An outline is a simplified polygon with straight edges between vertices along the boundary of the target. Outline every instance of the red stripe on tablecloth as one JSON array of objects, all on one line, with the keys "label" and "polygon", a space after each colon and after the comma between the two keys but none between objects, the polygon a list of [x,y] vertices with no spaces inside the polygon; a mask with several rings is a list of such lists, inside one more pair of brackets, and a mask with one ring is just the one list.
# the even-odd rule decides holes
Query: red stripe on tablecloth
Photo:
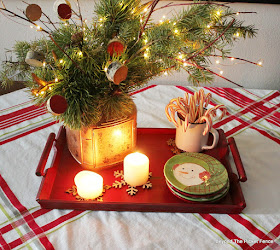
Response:
[{"label": "red stripe on tablecloth", "polygon": [[[14,229],[14,227],[17,227],[21,225],[25,224],[25,220],[22,218],[21,218],[16,221],[12,222],[12,223],[5,226],[1,228],[0,229],[0,235],[3,234],[4,234]],[[32,213],[31,214],[34,219],[47,213],[51,211],[51,209],[40,209]]]},{"label": "red stripe on tablecloth", "polygon": [[[242,124],[226,132],[225,133],[226,137],[228,137],[241,129],[242,129],[251,125],[252,125],[251,123],[244,121],[240,118],[238,117],[236,117],[234,118]],[[262,134],[263,135],[279,144],[280,144],[280,139],[271,135],[267,132],[256,127],[252,126],[250,128],[255,130]],[[215,128],[217,128],[219,126],[215,124],[214,127]]]},{"label": "red stripe on tablecloth", "polygon": [[131,93],[130,94],[130,95],[134,95],[147,90],[151,88],[153,88],[157,86],[158,85],[151,85],[146,87]]},{"label": "red stripe on tablecloth", "polygon": [[33,119],[39,116],[43,115],[47,113],[45,109],[39,108],[30,112],[24,113],[15,117],[7,119],[7,120],[0,122],[0,129],[4,129],[15,125],[25,121]]},{"label": "red stripe on tablecloth", "polygon": [[[270,113],[276,110],[279,105],[277,104],[271,104],[275,106],[270,108],[263,105],[263,104],[267,103],[271,100],[279,96],[279,92],[276,92],[267,97],[263,100],[256,101],[249,98],[236,91],[233,89],[227,89],[227,92],[221,91],[220,88],[211,88],[210,90],[221,97],[227,99],[236,105],[241,107],[245,107],[245,109],[239,114],[244,114],[248,112],[250,112],[256,115],[260,115],[265,116]],[[278,118],[271,116],[270,119],[271,119],[275,122],[279,122]],[[228,118],[224,119],[225,121]]]},{"label": "red stripe on tablecloth", "polygon": [[10,246],[9,248],[7,243],[1,234],[0,232],[0,248],[2,246],[4,250],[6,249],[10,249]]},{"label": "red stripe on tablecloth", "polygon": [[[279,237],[280,233],[280,224],[279,224],[267,234],[267,237],[272,238],[272,237],[276,238],[274,240]],[[256,243],[252,246],[252,249],[256,250],[260,250],[265,248],[266,246],[267,248],[267,243],[258,242]],[[279,244],[274,241],[274,242],[268,245],[271,249],[280,249]]]},{"label": "red stripe on tablecloth", "polygon": [[10,107],[3,109],[1,109],[0,112],[2,112],[9,109],[24,105],[25,104],[33,102],[31,101],[27,101],[13,106],[11,106]]},{"label": "red stripe on tablecloth", "polygon": [[2,145],[15,140],[25,136],[32,133],[40,130],[53,125],[59,122],[57,121],[53,121],[49,123],[44,125],[28,131],[16,136],[3,141],[0,141],[0,145]]},{"label": "red stripe on tablecloth", "polygon": [[[207,221],[214,227],[220,231],[230,240],[231,240],[237,244],[244,249],[245,248],[247,249],[251,247],[243,240],[238,237],[229,229],[223,225],[212,216],[213,215],[207,214],[200,214],[201,217]],[[235,239],[236,241],[236,242],[234,241]],[[241,241],[239,242],[237,241]],[[242,241],[242,244],[241,242]]]},{"label": "red stripe on tablecloth", "polygon": [[21,204],[12,191],[9,187],[8,185],[1,175],[0,176],[0,185],[3,191],[11,203],[19,212],[23,217],[30,228],[37,236],[40,236],[38,238],[43,245],[47,249],[54,249],[54,248],[44,233],[44,232],[41,227],[37,224],[32,216],[26,208]]},{"label": "red stripe on tablecloth", "polygon": [[15,111],[5,115],[0,116],[0,122],[5,121],[5,120],[19,116],[25,113],[31,112],[35,110],[36,110],[42,106],[38,106],[32,105],[31,106]]},{"label": "red stripe on tablecloth", "polygon": [[52,229],[57,226],[61,224],[66,221],[67,221],[72,218],[75,217],[84,212],[83,210],[74,210],[69,213],[60,217],[57,219],[43,226],[42,227],[43,231],[45,232]]},{"label": "red stripe on tablecloth", "polygon": [[[61,224],[66,221],[70,220],[70,219],[75,217],[84,212],[84,211],[73,210],[67,214],[62,216],[55,220],[39,228],[42,229],[44,233],[45,232],[52,229],[57,226]],[[9,246],[15,247],[23,243],[21,239],[22,238],[19,238],[13,241],[14,242],[9,243]],[[54,249],[52,245],[51,247],[45,249]]]},{"label": "red stripe on tablecloth", "polygon": [[[258,237],[259,239],[268,240],[274,240],[256,227],[249,221],[244,218],[241,216],[237,214],[229,214],[230,218],[231,217],[239,223],[245,227],[252,233]],[[264,243],[266,246],[269,245]],[[277,245],[279,246],[278,243]]]}]

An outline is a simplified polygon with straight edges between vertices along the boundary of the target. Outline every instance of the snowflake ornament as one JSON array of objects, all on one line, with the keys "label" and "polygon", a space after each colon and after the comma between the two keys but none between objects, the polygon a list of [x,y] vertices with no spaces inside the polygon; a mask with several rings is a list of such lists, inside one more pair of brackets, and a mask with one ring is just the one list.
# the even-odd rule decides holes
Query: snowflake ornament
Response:
[{"label": "snowflake ornament", "polygon": [[127,188],[126,191],[129,195],[133,196],[134,195],[138,192],[138,189],[137,188],[132,186],[128,186],[128,190]]},{"label": "snowflake ornament", "polygon": [[[135,196],[138,191],[138,187],[131,186],[126,183],[124,179],[124,175],[122,170],[118,170],[114,171],[114,177],[119,179],[114,181],[114,182],[112,185],[113,188],[120,189],[125,186],[129,187],[126,190],[127,194],[133,196],[134,194]],[[151,189],[152,187],[152,183],[148,180],[146,184],[142,185],[143,190],[144,189]],[[152,177],[152,172],[150,172],[149,175],[148,179]]]}]

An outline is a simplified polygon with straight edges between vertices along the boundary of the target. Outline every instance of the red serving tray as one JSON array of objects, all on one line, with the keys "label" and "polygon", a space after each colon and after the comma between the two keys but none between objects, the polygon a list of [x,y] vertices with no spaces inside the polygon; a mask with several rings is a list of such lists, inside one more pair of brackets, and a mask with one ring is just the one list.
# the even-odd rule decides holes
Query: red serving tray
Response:
[{"label": "red serving tray", "polygon": [[[112,188],[106,191],[103,197],[103,202],[93,201],[78,201],[70,194],[64,192],[74,185],[74,177],[82,168],[71,155],[67,147],[65,130],[62,126],[56,139],[54,133],[50,134],[37,169],[36,174],[43,177],[37,197],[38,203],[44,208],[94,210],[125,211],[160,212],[215,213],[240,213],[246,206],[246,205],[239,181],[243,182],[247,180],[245,172],[235,143],[233,138],[226,139],[223,130],[219,129],[220,138],[217,148],[203,152],[216,158],[225,166],[228,172],[230,181],[230,188],[229,192],[223,199],[216,203],[201,203],[189,201],[183,201],[172,194],[165,183],[165,178],[163,172],[164,164],[173,154],[166,142],[171,138],[175,138],[175,129],[157,128],[137,128],[137,150],[147,155],[150,160],[150,170],[152,173],[151,181],[153,186],[149,190],[138,187],[138,192],[135,196],[131,196],[126,193],[126,186],[120,189]],[[123,170],[122,162],[114,167],[97,172],[103,176],[104,184],[111,185],[116,180],[113,174],[115,170]],[[229,146],[230,146],[235,162],[239,177],[233,173],[228,159],[229,153]],[[51,167],[46,170],[43,170],[48,159],[49,153],[53,146],[55,151]],[[213,137],[209,137],[210,144]]]}]

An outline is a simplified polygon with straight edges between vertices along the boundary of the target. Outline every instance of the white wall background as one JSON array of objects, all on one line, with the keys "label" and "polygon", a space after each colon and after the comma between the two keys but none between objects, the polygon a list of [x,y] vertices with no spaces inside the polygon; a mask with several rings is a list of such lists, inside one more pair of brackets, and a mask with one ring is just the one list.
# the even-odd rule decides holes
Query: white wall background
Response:
[{"label": "white wall background", "polygon": [[[213,63],[212,68],[215,72],[224,71],[223,75],[235,82],[242,85],[247,88],[272,89],[276,89],[280,90],[280,72],[279,68],[280,48],[279,44],[280,40],[280,4],[265,4],[243,3],[233,3],[229,5],[236,11],[254,11],[258,14],[249,14],[239,15],[240,18],[245,20],[245,24],[254,24],[259,31],[257,37],[253,39],[241,40],[236,43],[232,51],[232,56],[244,58],[253,61],[263,60],[263,67],[259,67],[251,64],[243,63],[232,65],[232,61],[225,61],[223,64],[232,66],[217,65]],[[0,61],[5,60],[5,48],[10,49],[17,40],[33,40],[43,35],[30,28],[28,24],[14,18],[11,18],[22,24],[15,23],[15,22],[0,14]],[[151,81],[151,84],[167,84],[186,85],[188,84],[186,75],[183,73],[177,73],[170,76],[163,76]],[[54,0],[28,0],[28,3],[34,3],[39,4],[45,13],[50,16],[52,20],[56,20],[56,16],[53,11],[53,6]],[[91,19],[94,7],[94,0],[80,0],[83,16],[84,18]],[[26,4],[19,0],[4,0],[6,7],[18,13],[26,8]],[[168,8],[157,12],[152,17],[155,21],[160,19],[164,15],[168,16],[179,11],[181,7],[172,9]],[[230,87],[236,86],[217,77],[211,86]],[[158,6],[165,5],[169,1],[161,1]],[[76,1],[70,0],[74,9]],[[182,3],[181,1],[176,3]]]}]

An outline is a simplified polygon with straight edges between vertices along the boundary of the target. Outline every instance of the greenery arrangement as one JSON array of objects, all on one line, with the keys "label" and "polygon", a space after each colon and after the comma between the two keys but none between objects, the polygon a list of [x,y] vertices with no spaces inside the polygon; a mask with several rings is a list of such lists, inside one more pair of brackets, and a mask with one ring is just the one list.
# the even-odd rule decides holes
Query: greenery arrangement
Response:
[{"label": "greenery arrangement", "polygon": [[[233,11],[227,5],[208,2],[178,3],[170,3],[157,8],[158,0],[151,1],[142,5],[140,0],[104,0],[96,1],[94,11],[94,17],[92,21],[85,21],[80,11],[79,1],[76,0],[77,8],[76,12],[71,6],[71,18],[62,18],[60,25],[54,23],[45,15],[46,22],[42,18],[36,21],[31,20],[27,15],[21,16],[7,9],[2,1],[1,12],[30,23],[35,30],[46,33],[46,38],[30,42],[20,41],[15,44],[12,50],[16,56],[16,61],[7,59],[2,65],[3,69],[0,76],[3,85],[7,85],[17,78],[28,78],[26,85],[31,91],[35,102],[40,104],[45,102],[55,95],[63,96],[69,104],[66,112],[55,117],[74,130],[114,119],[118,119],[128,115],[134,107],[130,92],[139,87],[143,87],[152,78],[174,71],[184,70],[188,75],[188,81],[196,85],[200,83],[210,83],[215,75],[226,78],[210,69],[210,58],[214,56],[231,59],[229,45],[232,46],[235,40],[241,38],[251,38],[255,36],[256,30],[253,25],[245,25],[237,19],[238,15],[243,13]],[[153,13],[160,9],[173,7],[177,5],[185,5],[185,9],[175,16],[169,19],[164,17],[158,22],[152,22],[151,17]],[[108,71],[113,62],[129,71],[123,74],[121,83],[115,82],[108,75]],[[42,65],[38,67],[26,64],[26,58],[29,51],[35,51],[44,55],[44,60]],[[72,6],[65,0],[64,5]]]}]

